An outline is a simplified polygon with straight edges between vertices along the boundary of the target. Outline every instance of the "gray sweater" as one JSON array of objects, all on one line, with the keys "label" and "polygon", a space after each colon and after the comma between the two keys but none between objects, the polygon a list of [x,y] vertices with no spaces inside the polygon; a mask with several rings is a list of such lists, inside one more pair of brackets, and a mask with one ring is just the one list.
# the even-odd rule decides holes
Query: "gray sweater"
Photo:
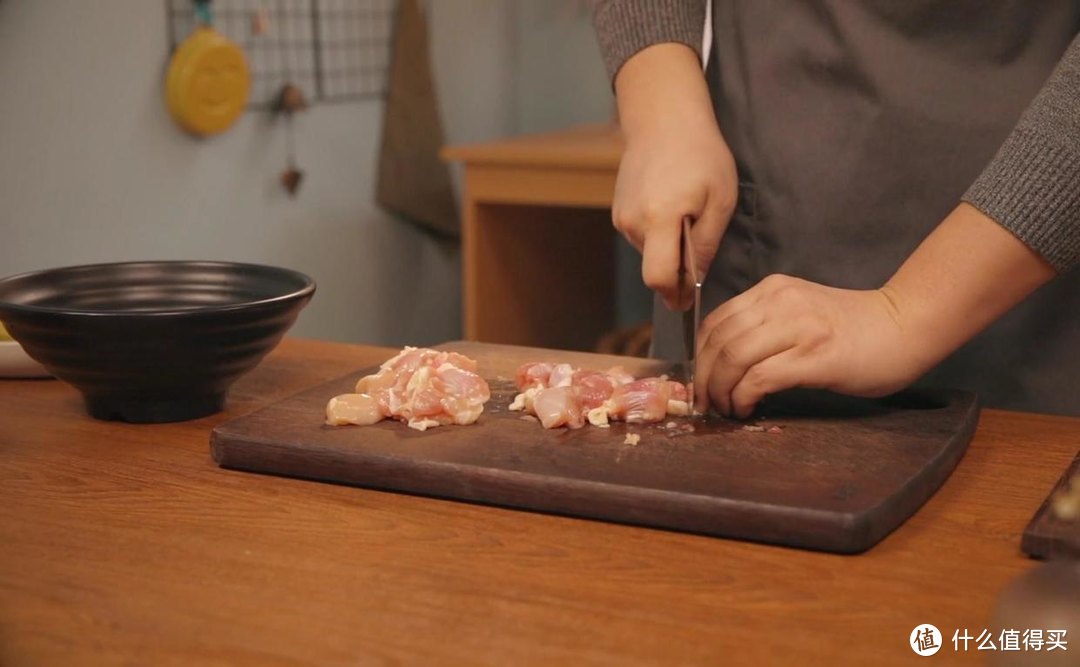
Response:
[{"label": "gray sweater", "polygon": [[[1063,273],[1080,264],[1080,38],[1079,34],[1072,42],[1056,68],[991,161],[962,198],[1004,226]],[[704,1],[668,0],[594,0],[594,22],[603,56],[612,81],[624,62],[643,48],[657,43],[672,42],[685,44],[700,53],[706,12]]]}]

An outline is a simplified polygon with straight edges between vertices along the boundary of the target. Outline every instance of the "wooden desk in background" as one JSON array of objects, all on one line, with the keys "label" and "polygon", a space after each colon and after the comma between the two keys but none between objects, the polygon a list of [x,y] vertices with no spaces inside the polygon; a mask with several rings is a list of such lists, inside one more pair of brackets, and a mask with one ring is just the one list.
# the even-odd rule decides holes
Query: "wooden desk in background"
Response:
[{"label": "wooden desk in background", "polygon": [[619,131],[613,124],[589,125],[552,133],[519,137],[495,142],[447,147],[442,154],[446,160],[463,162],[465,170],[463,206],[463,321],[466,340],[573,349],[589,349],[615,325],[615,233],[611,225],[610,208],[623,145]]}]

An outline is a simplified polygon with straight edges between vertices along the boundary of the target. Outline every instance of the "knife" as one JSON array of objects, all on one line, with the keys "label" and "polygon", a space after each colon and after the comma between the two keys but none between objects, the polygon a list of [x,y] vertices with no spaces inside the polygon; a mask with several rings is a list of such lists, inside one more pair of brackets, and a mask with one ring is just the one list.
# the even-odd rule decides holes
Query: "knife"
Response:
[{"label": "knife", "polygon": [[679,276],[680,280],[680,289],[684,285],[693,292],[693,305],[683,313],[684,361],[684,368],[688,382],[688,402],[693,413],[694,407],[694,390],[697,338],[697,334],[701,320],[701,277],[696,266],[694,249],[691,234],[691,216],[685,216],[682,221]]}]

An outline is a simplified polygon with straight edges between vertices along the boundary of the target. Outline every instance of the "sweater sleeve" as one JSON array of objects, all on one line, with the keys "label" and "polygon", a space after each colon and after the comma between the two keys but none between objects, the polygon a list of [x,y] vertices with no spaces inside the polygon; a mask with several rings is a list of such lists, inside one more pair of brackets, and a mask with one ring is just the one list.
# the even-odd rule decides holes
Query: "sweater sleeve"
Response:
[{"label": "sweater sleeve", "polygon": [[964,195],[963,199],[1008,229],[1062,273],[1076,267],[1080,260],[1080,34],[1072,42],[1060,62],[993,159]]},{"label": "sweater sleeve", "polygon": [[637,52],[651,45],[668,42],[682,43],[690,47],[700,56],[701,52],[707,0],[590,0],[593,7],[593,22],[609,77],[612,82],[623,64]]}]

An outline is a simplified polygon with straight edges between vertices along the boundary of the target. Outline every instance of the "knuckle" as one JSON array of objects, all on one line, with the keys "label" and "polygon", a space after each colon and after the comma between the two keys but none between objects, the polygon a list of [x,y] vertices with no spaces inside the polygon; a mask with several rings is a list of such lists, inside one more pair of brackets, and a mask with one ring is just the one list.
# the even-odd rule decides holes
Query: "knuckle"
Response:
[{"label": "knuckle", "polygon": [[721,362],[728,365],[738,365],[742,359],[742,355],[735,345],[729,343],[721,346],[718,352],[718,357]]},{"label": "knuckle", "polygon": [[717,195],[712,203],[718,213],[727,217],[730,217],[736,209],[737,205],[737,195],[730,193],[724,192]]},{"label": "knuckle", "polygon": [[787,310],[797,308],[803,304],[805,296],[800,286],[794,283],[786,282],[773,289],[771,299]]},{"label": "knuckle", "polygon": [[621,232],[626,227],[626,215],[620,207],[616,206],[611,208],[611,225]]},{"label": "knuckle", "polygon": [[640,217],[647,223],[651,223],[661,216],[664,209],[664,205],[654,199],[649,199],[641,203],[640,210]]},{"label": "knuckle", "polygon": [[621,207],[617,207],[612,209],[612,222],[615,229],[625,234],[634,228],[635,224],[639,217],[635,212],[633,208]]},{"label": "knuckle", "polygon": [[770,274],[763,278],[760,283],[762,287],[768,288],[776,290],[781,288],[788,284],[789,277],[783,274],[776,273],[774,274]]},{"label": "knuckle", "polygon": [[752,307],[738,312],[732,315],[729,319],[730,329],[733,333],[744,332],[753,328],[762,322],[762,315],[758,307]]},{"label": "knuckle", "polygon": [[665,290],[671,286],[670,281],[667,276],[663,272],[648,265],[643,265],[642,274],[642,278],[645,285],[652,290]]},{"label": "knuckle", "polygon": [[722,308],[717,308],[705,316],[702,322],[702,330],[711,333],[724,318],[725,314]]},{"label": "knuckle", "polygon": [[749,388],[758,389],[765,386],[768,380],[768,374],[760,363],[747,370],[740,384],[745,384]]},{"label": "knuckle", "polygon": [[789,282],[784,282],[776,287],[774,294],[778,297],[785,298],[789,298],[797,297],[800,291],[797,286]]}]

